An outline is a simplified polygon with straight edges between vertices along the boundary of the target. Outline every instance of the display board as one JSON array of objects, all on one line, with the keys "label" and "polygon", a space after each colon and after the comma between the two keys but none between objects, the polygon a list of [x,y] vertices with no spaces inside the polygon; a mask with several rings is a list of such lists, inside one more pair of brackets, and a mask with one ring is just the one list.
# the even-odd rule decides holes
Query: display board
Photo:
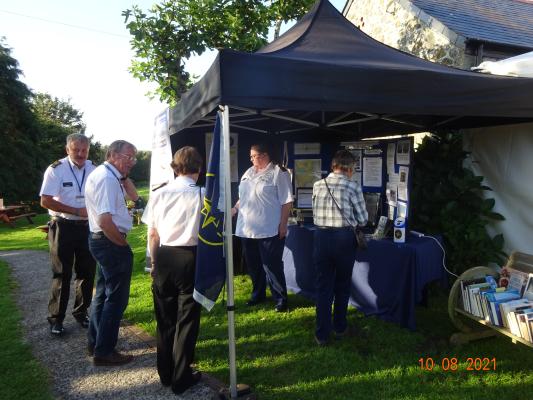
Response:
[{"label": "display board", "polygon": [[349,150],[354,156],[356,160],[352,179],[358,182],[362,188],[367,210],[369,215],[367,229],[370,231],[375,229],[381,216],[385,216],[391,221],[398,217],[409,218],[409,199],[412,169],[413,149],[413,139],[409,137],[400,138],[344,142],[339,143],[297,142],[289,144],[288,149],[289,153],[288,162],[293,178],[293,188],[296,199],[295,208],[304,209],[311,208],[309,195],[315,182],[329,174],[332,155],[339,149],[344,148]]}]

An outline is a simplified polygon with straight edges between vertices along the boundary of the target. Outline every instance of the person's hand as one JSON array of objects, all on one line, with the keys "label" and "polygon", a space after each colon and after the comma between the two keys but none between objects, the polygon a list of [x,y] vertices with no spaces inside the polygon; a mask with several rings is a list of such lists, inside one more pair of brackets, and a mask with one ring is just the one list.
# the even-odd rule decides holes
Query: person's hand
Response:
[{"label": "person's hand", "polygon": [[279,230],[279,236],[281,240],[287,236],[288,229],[286,225],[281,225],[280,223]]},{"label": "person's hand", "polygon": [[153,263],[151,264],[150,275],[153,280],[155,276],[155,264]]},{"label": "person's hand", "polygon": [[86,218],[88,217],[87,213],[87,209],[84,207],[78,209],[78,214],[77,214],[79,217]]},{"label": "person's hand", "polygon": [[236,215],[238,211],[236,207],[232,207],[231,210],[231,216],[234,217]]}]

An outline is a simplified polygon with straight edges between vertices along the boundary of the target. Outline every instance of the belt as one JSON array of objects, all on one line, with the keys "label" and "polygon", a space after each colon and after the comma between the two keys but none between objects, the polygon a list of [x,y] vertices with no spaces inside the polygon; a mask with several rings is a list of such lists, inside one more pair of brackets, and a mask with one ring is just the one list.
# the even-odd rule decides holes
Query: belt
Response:
[{"label": "belt", "polygon": [[[98,240],[106,238],[105,234],[101,231],[97,232],[92,232],[90,233],[91,237],[91,239],[96,240]],[[125,233],[121,232],[120,233],[125,239],[127,235]]]},{"label": "belt", "polygon": [[315,226],[319,229],[328,230],[342,230],[349,229],[352,227],[347,226],[341,227],[337,227],[319,226]]},{"label": "belt", "polygon": [[87,226],[88,224],[88,220],[72,220],[61,217],[55,216],[51,218],[53,222],[54,221],[60,223],[62,223],[74,225],[78,225]]}]

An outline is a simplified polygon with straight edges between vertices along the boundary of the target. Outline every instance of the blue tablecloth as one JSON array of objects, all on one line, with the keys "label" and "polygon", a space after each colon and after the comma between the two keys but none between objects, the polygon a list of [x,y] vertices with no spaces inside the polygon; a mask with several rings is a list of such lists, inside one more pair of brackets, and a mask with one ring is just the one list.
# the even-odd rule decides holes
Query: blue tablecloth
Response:
[{"label": "blue tablecloth", "polygon": [[[359,251],[353,272],[350,303],[367,315],[376,315],[385,320],[397,323],[410,329],[415,329],[416,325],[414,306],[424,298],[424,288],[427,283],[437,280],[446,283],[446,274],[442,266],[442,251],[436,242],[428,237],[417,237],[408,235],[406,243],[398,244],[389,239],[368,242],[368,250]],[[314,227],[303,227],[295,225],[289,227],[283,257],[287,288],[292,292],[301,294],[314,300],[314,284],[315,275],[312,262]]]}]

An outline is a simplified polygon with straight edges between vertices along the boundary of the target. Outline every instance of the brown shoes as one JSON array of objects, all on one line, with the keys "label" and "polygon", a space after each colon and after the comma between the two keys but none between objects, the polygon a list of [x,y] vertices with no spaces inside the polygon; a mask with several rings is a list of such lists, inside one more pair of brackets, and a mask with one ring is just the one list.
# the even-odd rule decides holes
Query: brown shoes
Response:
[{"label": "brown shoes", "polygon": [[94,356],[93,361],[94,366],[118,366],[126,364],[133,360],[133,356],[128,354],[123,354],[115,350],[112,353],[106,356]]}]

